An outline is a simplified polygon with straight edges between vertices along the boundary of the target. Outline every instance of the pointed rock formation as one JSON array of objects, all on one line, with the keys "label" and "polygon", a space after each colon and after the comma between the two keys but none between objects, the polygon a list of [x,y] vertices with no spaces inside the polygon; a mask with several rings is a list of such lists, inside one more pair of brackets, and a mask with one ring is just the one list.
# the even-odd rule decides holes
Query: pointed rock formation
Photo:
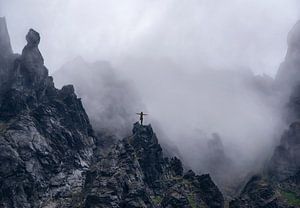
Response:
[{"label": "pointed rock formation", "polygon": [[37,32],[30,30],[26,37],[28,42],[23,51],[21,56],[6,59],[7,65],[1,65],[8,78],[5,85],[0,91],[0,197],[0,207],[10,208],[49,207],[72,207],[72,201],[75,195],[81,192],[85,179],[84,174],[89,167],[94,147],[94,134],[81,102],[74,93],[73,86],[66,86],[59,90],[55,88],[51,77],[47,75],[48,71],[43,64],[43,58],[38,49],[39,37]]}]

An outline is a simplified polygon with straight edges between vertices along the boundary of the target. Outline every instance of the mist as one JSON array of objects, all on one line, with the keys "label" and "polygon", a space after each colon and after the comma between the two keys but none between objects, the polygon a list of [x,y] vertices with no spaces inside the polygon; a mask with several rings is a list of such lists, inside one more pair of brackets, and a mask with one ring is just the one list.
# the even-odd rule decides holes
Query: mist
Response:
[{"label": "mist", "polygon": [[53,75],[56,87],[60,88],[67,83],[73,84],[78,95],[83,101],[84,108],[85,108],[96,133],[115,136],[119,139],[131,135],[131,126],[130,124],[136,121],[136,114],[133,112],[139,112],[139,110],[145,108],[137,91],[133,85],[127,80],[118,75],[115,70],[108,61],[100,61],[93,63],[88,63],[81,57],[76,57],[76,58],[64,64],[61,69],[56,71]]},{"label": "mist", "polygon": [[[40,32],[42,38],[40,46],[46,65],[54,76],[57,85],[74,83],[76,91],[82,99],[93,125],[98,129],[108,129],[120,137],[127,135],[132,125],[138,118],[134,118],[136,112],[143,111],[149,114],[144,122],[152,124],[160,139],[165,146],[175,147],[177,153],[184,161],[187,167],[202,173],[212,173],[213,178],[219,183],[229,184],[237,177],[245,177],[250,173],[258,171],[269,157],[283,130],[286,126],[282,116],[282,109],[285,101],[273,91],[274,78],[287,50],[286,38],[289,31],[299,18],[300,4],[297,0],[260,1],[247,0],[241,1],[237,0],[221,1],[216,0],[188,1],[172,0],[162,1],[143,1],[139,0],[117,1],[75,0],[71,1],[0,0],[0,16],[6,16],[14,52],[20,52],[25,43],[24,37],[29,28],[33,28]],[[74,58],[79,56],[83,58],[84,65],[80,67],[74,62]],[[98,81],[89,82],[95,76],[99,76]],[[67,68],[68,73],[62,73]]]}]

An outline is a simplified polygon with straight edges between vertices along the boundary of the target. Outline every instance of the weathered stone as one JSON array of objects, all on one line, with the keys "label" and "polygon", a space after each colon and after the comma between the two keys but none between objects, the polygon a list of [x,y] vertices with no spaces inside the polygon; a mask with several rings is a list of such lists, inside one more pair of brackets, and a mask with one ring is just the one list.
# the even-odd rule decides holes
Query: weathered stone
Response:
[{"label": "weathered stone", "polygon": [[28,46],[33,47],[37,47],[40,42],[40,37],[39,33],[32,29],[30,29],[26,36],[27,44]]},{"label": "weathered stone", "polygon": [[83,174],[89,167],[93,153],[94,143],[93,131],[81,103],[72,90],[67,90],[67,96],[64,90],[58,90],[54,88],[53,80],[47,76],[48,72],[43,63],[43,59],[37,47],[40,35],[31,29],[26,37],[28,42],[23,51],[21,59],[6,59],[16,64],[1,65],[9,68],[5,71],[11,72],[9,82],[6,87],[1,89],[0,100],[0,178],[0,207],[45,207],[51,204],[60,204],[60,207],[67,207],[71,204],[74,193],[82,190],[85,178]]}]

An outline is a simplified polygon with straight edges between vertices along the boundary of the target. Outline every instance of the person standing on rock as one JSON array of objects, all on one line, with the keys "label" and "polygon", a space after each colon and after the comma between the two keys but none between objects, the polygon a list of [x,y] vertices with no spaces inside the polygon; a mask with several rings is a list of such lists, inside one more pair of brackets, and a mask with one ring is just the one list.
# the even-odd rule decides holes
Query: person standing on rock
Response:
[{"label": "person standing on rock", "polygon": [[138,113],[135,114],[140,115],[140,120],[142,126],[143,124],[143,116],[147,115],[149,115],[142,112]]}]

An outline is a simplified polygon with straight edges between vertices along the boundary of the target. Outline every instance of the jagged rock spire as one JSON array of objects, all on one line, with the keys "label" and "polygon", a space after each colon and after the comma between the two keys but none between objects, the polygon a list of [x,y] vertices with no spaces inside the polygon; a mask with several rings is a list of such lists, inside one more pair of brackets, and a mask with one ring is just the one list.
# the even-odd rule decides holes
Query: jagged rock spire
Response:
[{"label": "jagged rock spire", "polygon": [[38,46],[40,42],[40,36],[38,32],[32,29],[30,29],[26,36],[27,44],[24,48],[22,52],[21,61],[21,71],[26,73],[28,80],[29,83],[38,84],[44,81],[48,76],[48,71],[44,65],[44,60],[42,55],[38,47]]},{"label": "jagged rock spire", "polygon": [[39,33],[32,29],[30,29],[26,36],[27,44],[28,46],[33,47],[37,47],[40,41],[40,37]]},{"label": "jagged rock spire", "polygon": [[11,54],[12,54],[12,50],[11,46],[10,39],[8,31],[5,17],[0,17],[0,57],[5,57]]}]

